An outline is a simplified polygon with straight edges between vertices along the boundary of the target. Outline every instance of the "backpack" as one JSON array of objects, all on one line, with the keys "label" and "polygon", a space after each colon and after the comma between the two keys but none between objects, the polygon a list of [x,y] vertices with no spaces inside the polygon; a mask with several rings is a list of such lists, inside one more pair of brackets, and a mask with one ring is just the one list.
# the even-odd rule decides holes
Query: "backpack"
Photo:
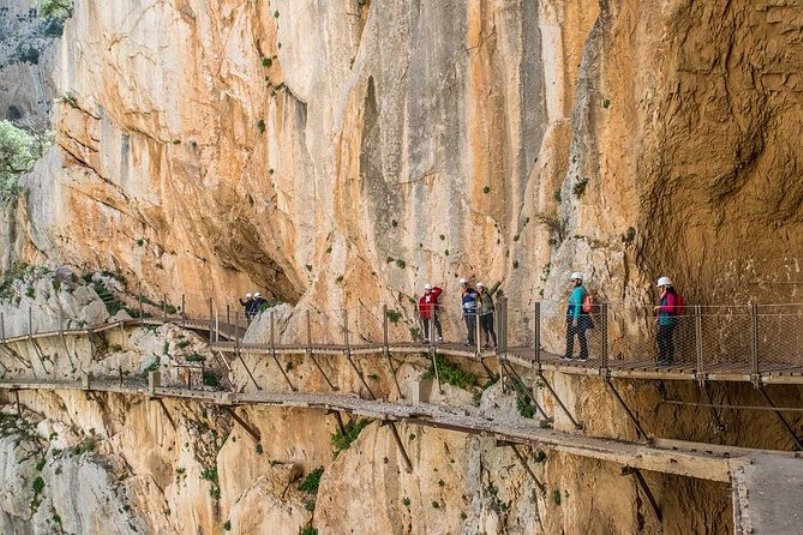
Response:
[{"label": "backpack", "polygon": [[593,297],[590,292],[586,291],[584,295],[582,304],[581,309],[582,313],[587,314],[591,313],[595,306]]},{"label": "backpack", "polygon": [[674,311],[672,315],[677,316],[682,315],[683,313],[683,300],[680,294],[676,292],[675,295],[675,304]]}]

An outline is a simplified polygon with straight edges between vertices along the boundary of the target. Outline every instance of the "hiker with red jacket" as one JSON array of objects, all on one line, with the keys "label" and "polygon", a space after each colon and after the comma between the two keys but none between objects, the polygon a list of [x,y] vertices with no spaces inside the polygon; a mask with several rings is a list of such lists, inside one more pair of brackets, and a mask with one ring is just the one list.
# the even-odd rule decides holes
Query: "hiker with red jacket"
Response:
[{"label": "hiker with red jacket", "polygon": [[439,297],[442,293],[442,289],[427,283],[424,288],[424,293],[418,303],[419,320],[423,323],[424,338],[423,343],[429,343],[430,333],[430,324],[433,323],[437,333],[437,342],[443,342],[442,331],[441,324],[439,320],[439,309],[440,305],[438,301]]},{"label": "hiker with red jacket", "polygon": [[660,290],[659,304],[653,308],[656,313],[656,322],[658,326],[656,338],[659,349],[658,363],[661,365],[669,365],[673,362],[674,356],[674,351],[673,334],[678,321],[677,317],[682,306],[680,297],[674,288],[672,282],[668,277],[662,276],[657,280],[657,286]]},{"label": "hiker with red jacket", "polygon": [[588,347],[586,333],[587,329],[593,329],[594,325],[589,311],[584,311],[583,307],[587,300],[589,293],[583,285],[583,274],[578,272],[573,272],[569,278],[572,287],[572,291],[569,297],[566,315],[566,351],[561,360],[572,360],[574,357],[574,338],[577,336],[580,346],[579,362],[584,362],[588,360]]}]

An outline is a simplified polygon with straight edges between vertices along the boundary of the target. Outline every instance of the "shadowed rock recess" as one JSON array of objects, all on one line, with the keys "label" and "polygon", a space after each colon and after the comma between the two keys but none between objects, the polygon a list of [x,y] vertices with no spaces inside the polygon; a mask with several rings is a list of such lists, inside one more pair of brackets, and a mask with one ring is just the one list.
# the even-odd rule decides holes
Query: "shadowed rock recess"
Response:
[{"label": "shadowed rock recess", "polygon": [[[443,287],[444,330],[453,342],[461,335],[458,277],[502,285],[516,336],[526,339],[536,301],[565,301],[569,272],[582,271],[598,301],[623,306],[652,305],[656,276],[669,275],[690,305],[803,302],[803,5],[797,0],[88,0],[76,0],[65,21],[38,18],[34,0],[13,0],[0,8],[0,119],[51,124],[56,141],[21,179],[17,195],[0,199],[0,305],[4,328],[70,328],[164,312],[183,300],[185,313],[197,318],[237,305],[235,297],[257,289],[274,304],[276,341],[303,341],[310,310],[320,343],[341,342],[340,323],[348,310],[352,344],[381,339],[382,305],[392,308],[391,337],[416,337],[415,302],[427,282]],[[738,485],[643,471],[660,516],[635,476],[623,474],[621,464],[521,445],[528,468],[546,487],[541,491],[509,447],[492,439],[402,422],[392,426],[343,414],[342,422],[321,410],[244,404],[230,412],[213,404],[111,392],[0,390],[0,532],[14,535],[56,533],[274,534],[415,533],[747,533],[747,521],[762,534],[761,514],[748,518],[745,487],[764,476],[748,467]],[[269,391],[331,392],[332,381],[344,395],[414,403],[418,397],[461,414],[627,441],[640,437],[600,376],[518,370],[549,418],[539,418],[514,380],[492,382],[499,363],[453,359],[443,393],[433,385],[427,352],[355,358],[361,379],[343,355],[233,358],[210,350],[205,333],[170,325],[123,328],[78,337],[0,344],[1,378],[78,379],[88,373],[144,383],[150,371],[161,370],[164,384],[183,384],[190,366],[200,366],[197,388],[256,392],[255,383]],[[795,445],[772,413],[732,409],[765,403],[751,384],[616,379],[620,395],[656,438],[786,451]],[[802,387],[789,383],[770,390],[777,405],[799,409],[786,414],[792,433],[803,437]],[[541,339],[551,352],[562,350],[562,308],[545,320]],[[619,331],[650,339],[650,317],[629,324],[614,311]],[[245,340],[268,342],[272,327],[265,313],[248,329]],[[584,427],[576,430],[544,380]],[[666,405],[667,398],[721,407]],[[413,471],[406,471],[396,437],[410,457]]]}]

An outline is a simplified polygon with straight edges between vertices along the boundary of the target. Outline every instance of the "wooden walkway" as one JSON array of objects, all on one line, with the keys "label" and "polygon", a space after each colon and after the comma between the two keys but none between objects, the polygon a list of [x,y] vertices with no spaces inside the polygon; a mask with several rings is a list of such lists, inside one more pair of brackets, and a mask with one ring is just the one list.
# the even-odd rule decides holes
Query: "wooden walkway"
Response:
[{"label": "wooden walkway", "polygon": [[[264,405],[276,407],[344,412],[383,422],[400,422],[460,432],[497,440],[502,445],[511,444],[544,448],[573,455],[620,464],[628,467],[713,481],[729,482],[732,471],[750,463],[750,456],[755,453],[770,454],[762,451],[666,440],[652,446],[631,442],[589,437],[541,428],[535,424],[491,419],[469,414],[464,411],[430,404],[410,405],[331,394],[261,392],[241,393],[190,390],[174,387],[155,387],[151,389],[143,382],[103,380],[93,380],[87,384],[80,381],[16,380],[0,380],[0,389],[11,391],[86,391],[145,396],[151,399],[189,400],[226,407],[235,407],[241,405]],[[793,454],[771,452],[780,457],[789,457]]]}]

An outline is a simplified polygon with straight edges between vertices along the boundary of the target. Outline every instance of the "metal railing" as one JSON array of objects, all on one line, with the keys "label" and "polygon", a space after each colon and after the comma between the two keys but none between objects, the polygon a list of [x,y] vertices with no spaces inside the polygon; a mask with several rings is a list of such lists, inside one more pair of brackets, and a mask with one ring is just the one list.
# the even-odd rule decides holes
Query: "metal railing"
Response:
[{"label": "metal railing", "polygon": [[[537,363],[553,362],[565,354],[567,328],[565,303],[541,301],[528,308],[511,308],[504,297],[498,299],[492,322],[497,340],[497,348],[488,348],[479,321],[474,322],[473,345],[469,346],[467,327],[459,310],[440,308],[437,312],[445,341],[443,346],[438,340],[433,319],[427,320],[430,337],[424,341],[426,329],[414,303],[386,305],[357,305],[341,309],[296,311],[288,306],[283,310],[269,309],[248,318],[239,304],[216,309],[208,300],[208,314],[200,318],[186,315],[182,296],[181,307],[139,299],[134,307],[125,309],[137,317],[120,321],[104,320],[92,325],[66,317],[62,310],[29,307],[15,310],[13,314],[0,313],[0,343],[50,334],[66,335],[133,324],[148,325],[171,323],[208,332],[210,343],[232,343],[243,348],[259,346],[298,347],[314,350],[330,349],[334,351],[421,345],[422,349],[450,346],[455,350],[481,355],[487,353],[525,357]],[[601,303],[588,314],[589,328],[585,332],[588,348],[588,366],[610,369],[662,366],[699,375],[736,373],[756,378],[765,373],[803,373],[803,304],[765,305],[686,305],[682,314],[671,318],[671,327],[663,330],[660,338],[653,306],[631,306]],[[575,339],[574,358],[579,356],[579,341]]]}]

